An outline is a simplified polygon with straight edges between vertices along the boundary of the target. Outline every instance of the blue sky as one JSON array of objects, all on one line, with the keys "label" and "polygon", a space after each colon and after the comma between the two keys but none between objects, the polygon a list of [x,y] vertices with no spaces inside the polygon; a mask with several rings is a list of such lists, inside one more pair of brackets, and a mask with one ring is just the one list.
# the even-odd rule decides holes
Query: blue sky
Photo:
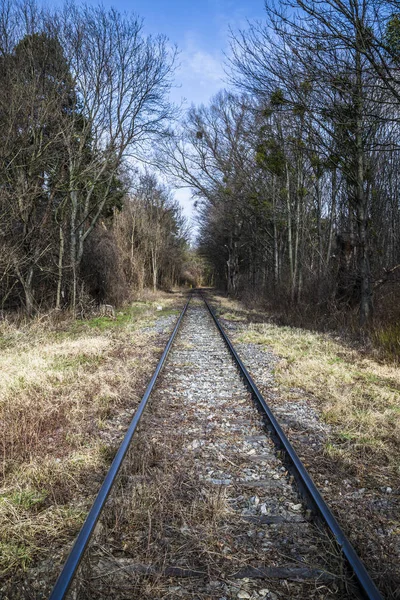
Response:
[{"label": "blue sky", "polygon": [[[264,15],[264,0],[112,0],[85,0],[85,4],[94,5],[101,4],[106,7],[113,7],[121,11],[133,12],[143,19],[145,32],[152,34],[164,33],[171,42],[177,45],[180,52],[179,61],[181,65],[176,74],[176,83],[179,87],[173,91],[173,100],[178,101],[185,97],[188,104],[205,102],[220,89],[226,85],[223,80],[225,76],[223,66],[225,52],[229,52],[229,26],[233,29],[246,28],[247,20],[262,19]],[[39,0],[41,4],[51,6],[63,5],[63,0]]]},{"label": "blue sky", "polygon": [[[224,68],[224,53],[229,53],[229,28],[235,30],[247,27],[247,20],[262,19],[264,15],[264,0],[203,0],[194,2],[190,0],[139,0],[130,4],[123,0],[115,0],[112,4],[120,9],[129,8],[144,18],[146,30],[150,33],[164,33],[172,42],[177,44],[180,54],[179,60],[180,66],[176,74],[176,88],[173,92],[173,99],[179,103],[182,99],[186,100],[187,105],[205,103],[222,88],[226,86]],[[173,191],[180,202],[186,217],[193,218],[193,204],[190,190],[184,188]]]},{"label": "blue sky", "polygon": [[230,26],[234,29],[246,27],[246,19],[261,19],[264,14],[264,0],[200,0],[196,1],[174,0],[139,0],[129,3],[124,0],[115,0],[112,4],[119,8],[132,10],[144,18],[146,30],[152,33],[164,33],[170,40],[178,45],[181,65],[176,75],[177,83],[181,87],[174,91],[174,99],[179,100],[183,97],[190,103],[208,102],[209,98],[225,85],[223,80],[225,76],[223,68],[224,53],[229,51],[228,31]]},{"label": "blue sky", "polygon": [[[224,53],[229,53],[229,28],[235,30],[247,28],[247,20],[264,19],[264,0],[117,0],[101,0],[105,7],[113,7],[121,11],[131,11],[143,18],[145,31],[151,34],[164,33],[171,42],[177,45],[180,52],[180,66],[176,73],[176,87],[173,91],[172,99],[179,104],[183,98],[187,105],[205,103],[222,88],[226,87],[224,69]],[[185,215],[189,217],[193,214],[189,190],[181,189],[176,191],[176,196],[182,204]],[[43,0],[43,4],[62,5],[62,0]],[[99,4],[98,0],[87,0],[87,4]]]}]

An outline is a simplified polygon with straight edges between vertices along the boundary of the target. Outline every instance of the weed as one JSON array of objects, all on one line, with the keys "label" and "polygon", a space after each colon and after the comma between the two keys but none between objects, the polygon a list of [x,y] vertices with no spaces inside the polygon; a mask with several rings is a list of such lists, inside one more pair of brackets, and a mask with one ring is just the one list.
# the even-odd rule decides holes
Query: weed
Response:
[{"label": "weed", "polygon": [[91,355],[86,353],[82,353],[72,356],[66,355],[62,355],[55,357],[51,368],[56,371],[61,371],[71,369],[76,370],[82,367],[98,366],[105,357],[98,355]]},{"label": "weed", "polygon": [[20,507],[25,510],[30,510],[34,508],[36,509],[43,505],[44,502],[47,497],[47,491],[39,491],[32,489],[25,489],[27,490],[16,491],[8,495],[6,494],[0,496],[0,503],[8,500],[12,504],[17,507]]},{"label": "weed", "polygon": [[373,331],[372,338],[374,343],[382,352],[385,358],[399,361],[400,357],[400,323],[399,322],[377,328]]},{"label": "weed", "polygon": [[95,400],[97,407],[97,412],[98,418],[102,421],[108,419],[112,416],[115,403],[116,399],[110,394],[100,394]]},{"label": "weed", "polygon": [[25,571],[31,563],[32,555],[29,547],[22,544],[18,544],[13,542],[4,542],[0,541],[0,575],[4,576],[15,568],[17,567]]},{"label": "weed", "polygon": [[100,444],[98,450],[99,454],[101,458],[104,462],[106,464],[110,464],[114,458],[116,453],[118,449],[117,447],[105,444]]},{"label": "weed", "polygon": [[234,312],[224,311],[221,315],[220,315],[222,319],[233,321],[242,321],[243,319],[240,315]]}]

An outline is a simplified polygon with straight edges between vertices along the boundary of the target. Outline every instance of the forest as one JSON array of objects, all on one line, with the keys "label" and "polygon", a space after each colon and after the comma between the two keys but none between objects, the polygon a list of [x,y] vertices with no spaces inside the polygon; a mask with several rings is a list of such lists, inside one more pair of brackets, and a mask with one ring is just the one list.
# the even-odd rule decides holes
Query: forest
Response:
[{"label": "forest", "polygon": [[[289,313],[303,315],[306,321],[323,320],[338,323],[335,315],[363,329],[375,322],[398,320],[400,260],[399,163],[399,116],[400,6],[398,1],[361,0],[315,2],[306,0],[268,1],[265,5],[265,22],[249,23],[246,30],[231,33],[231,52],[227,59],[226,72],[230,87],[213,98],[208,106],[191,107],[183,124],[168,141],[168,171],[194,188],[200,216],[199,248],[212,266],[216,281],[232,295],[262,297],[273,307],[286,307]],[[398,349],[399,330],[395,328],[389,336]]]},{"label": "forest", "polygon": [[[98,7],[82,7],[72,4],[51,12],[29,1],[18,5],[2,0],[0,36],[0,294],[2,310],[24,310],[29,316],[44,308],[75,309],[89,301],[121,304],[136,290],[199,282],[207,263],[205,283],[216,285],[232,296],[261,299],[272,307],[285,307],[290,314],[327,322],[343,319],[364,330],[375,322],[392,324],[385,333],[396,346],[400,284],[399,117],[400,6],[397,0],[349,0],[266,2],[263,22],[251,22],[241,31],[232,31],[225,67],[227,85],[207,104],[179,111],[170,99],[178,53],[164,36],[145,36],[141,19]],[[198,231],[196,251],[190,250],[189,227],[165,182],[173,186],[191,188],[197,209]]]},{"label": "forest", "polygon": [[81,7],[72,4],[55,13],[42,10],[31,1],[17,5],[7,0],[1,2],[0,25],[0,294],[2,310],[22,309],[28,316],[49,308],[75,310],[92,301],[119,304],[130,297],[131,291],[179,283],[188,249],[188,231],[179,206],[166,187],[151,170],[137,166],[148,157],[148,148],[161,137],[175,110],[168,98],[177,53],[163,36],[149,37],[143,34],[143,24],[137,17],[120,14],[112,9]]}]

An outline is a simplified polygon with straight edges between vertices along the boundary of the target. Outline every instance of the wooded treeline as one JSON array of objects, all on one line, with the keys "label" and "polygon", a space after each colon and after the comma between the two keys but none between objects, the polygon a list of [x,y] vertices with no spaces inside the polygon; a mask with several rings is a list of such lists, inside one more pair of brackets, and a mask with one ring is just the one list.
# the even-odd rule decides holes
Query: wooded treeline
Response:
[{"label": "wooded treeline", "polygon": [[399,144],[400,72],[400,2],[396,0],[328,0],[320,4],[307,0],[267,1],[265,20],[231,37],[231,57],[226,67],[232,91],[221,91],[208,106],[192,107],[180,127],[173,128],[175,110],[168,100],[177,56],[164,37],[145,37],[140,19],[109,10],[68,5],[57,11],[41,10],[30,0],[17,5],[9,0],[0,0],[0,309],[24,307],[30,315],[40,307],[75,308],[87,297],[117,304],[144,286],[168,286],[183,279],[200,282],[203,265],[198,257],[188,261],[187,230],[178,205],[150,171],[139,175],[133,165],[159,147],[158,162],[163,171],[195,191],[200,222],[199,250],[211,266],[214,281],[235,296],[245,291],[298,310],[305,305],[320,309],[321,314],[358,311],[360,325],[367,325],[376,313],[399,318],[400,275]]},{"label": "wooded treeline", "polygon": [[31,0],[15,4],[10,0],[0,0],[0,309],[24,308],[29,315],[41,308],[75,308],[89,298],[102,302],[119,303],[129,296],[131,290],[149,286],[170,285],[179,281],[187,249],[187,230],[178,205],[150,172],[139,174],[134,166],[162,136],[175,111],[168,99],[176,60],[176,51],[163,36],[153,37],[145,36],[141,19],[99,7],[82,7],[72,3],[59,10],[42,10]]},{"label": "wooded treeline", "polygon": [[306,303],[318,306],[327,314],[339,309],[358,311],[360,325],[371,322],[376,304],[399,318],[400,208],[399,202],[400,30],[400,3],[396,0],[327,0],[323,2],[300,0],[274,2],[267,0],[265,22],[250,24],[247,30],[232,34],[230,59],[226,71],[237,92],[222,91],[206,106],[191,109],[182,127],[168,143],[168,171],[195,190],[200,212],[200,249],[213,266],[217,279],[232,295],[251,290],[259,296],[296,307]]}]

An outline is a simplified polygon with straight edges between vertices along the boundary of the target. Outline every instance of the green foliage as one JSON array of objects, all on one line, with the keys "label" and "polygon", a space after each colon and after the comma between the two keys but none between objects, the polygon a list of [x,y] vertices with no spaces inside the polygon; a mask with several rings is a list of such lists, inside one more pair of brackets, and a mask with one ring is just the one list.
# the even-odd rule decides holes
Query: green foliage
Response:
[{"label": "green foliage", "polygon": [[400,14],[394,14],[389,21],[387,25],[385,39],[388,48],[390,52],[400,58]]},{"label": "green foliage", "polygon": [[341,163],[341,156],[337,153],[333,153],[329,154],[324,164],[326,168],[332,168],[330,169],[338,168]]},{"label": "green foliage", "polygon": [[307,80],[303,80],[300,84],[300,90],[304,92],[304,93],[308,93],[312,91],[312,85],[311,81]]},{"label": "green foliage", "polygon": [[[95,317],[87,321],[86,322],[89,327],[103,331],[116,327],[127,324],[133,320],[134,316],[133,306],[131,310],[119,311],[114,319],[109,318],[111,317],[103,316]],[[145,305],[143,308],[138,308],[138,313],[145,309]]]},{"label": "green foliage", "polygon": [[98,366],[104,359],[99,355],[94,355],[83,353],[72,356],[59,356],[55,357],[52,366],[54,370],[62,371],[67,370],[76,370],[80,368],[85,368],[93,366]]},{"label": "green foliage", "polygon": [[317,178],[321,178],[324,172],[324,170],[326,166],[323,160],[315,153],[311,155],[310,160],[311,165],[313,168],[315,175]]},{"label": "green foliage", "polygon": [[233,197],[234,193],[234,191],[231,187],[225,186],[221,191],[223,196],[229,197],[227,198]]},{"label": "green foliage", "polygon": [[301,187],[297,189],[297,194],[299,198],[303,198],[303,199],[308,195],[309,191],[308,189],[304,187]]},{"label": "green foliage", "polygon": [[16,507],[21,508],[25,510],[30,510],[36,508],[38,508],[43,505],[43,503],[47,497],[47,493],[45,491],[41,491],[29,489],[24,490],[16,491],[13,494],[0,496],[0,502],[9,502]]},{"label": "green foliage", "polygon": [[300,103],[296,103],[293,107],[293,114],[302,118],[303,118],[306,112],[306,107],[305,105]]},{"label": "green foliage", "polygon": [[21,568],[25,572],[32,560],[32,549],[24,545],[11,542],[6,542],[0,541],[0,574],[3,575],[17,567]]},{"label": "green foliage", "polygon": [[107,466],[112,462],[118,449],[119,448],[105,443],[101,443],[103,444],[100,444],[98,449],[99,453],[99,455],[103,463]]},{"label": "green foliage", "polygon": [[250,206],[259,211],[264,215],[271,214],[272,208],[272,204],[270,200],[266,197],[262,196],[258,193],[253,193],[249,195],[248,201]]},{"label": "green foliage", "polygon": [[288,188],[285,186],[286,187],[282,187],[279,192],[281,198],[285,200],[288,198],[289,192]]},{"label": "green foliage", "polygon": [[274,139],[270,139],[258,144],[256,151],[256,161],[258,165],[273,174],[279,176],[283,175],[285,167],[285,155],[280,145]]},{"label": "green foliage", "polygon": [[273,113],[272,109],[270,108],[264,108],[262,112],[263,117],[267,119],[271,117]]},{"label": "green foliage", "polygon": [[275,108],[279,108],[280,107],[286,103],[286,99],[285,99],[283,90],[278,88],[275,91],[271,93],[270,98],[270,102],[271,106]]},{"label": "green foliage", "polygon": [[[123,206],[124,199],[126,196],[126,187],[121,178],[114,174],[111,177],[111,183],[109,186],[107,170],[102,180],[96,187],[93,194],[92,205],[96,206],[103,196],[106,195],[106,200],[102,212],[102,217],[109,218],[113,216],[115,210],[121,211]],[[108,185],[109,187],[107,192]]]}]

